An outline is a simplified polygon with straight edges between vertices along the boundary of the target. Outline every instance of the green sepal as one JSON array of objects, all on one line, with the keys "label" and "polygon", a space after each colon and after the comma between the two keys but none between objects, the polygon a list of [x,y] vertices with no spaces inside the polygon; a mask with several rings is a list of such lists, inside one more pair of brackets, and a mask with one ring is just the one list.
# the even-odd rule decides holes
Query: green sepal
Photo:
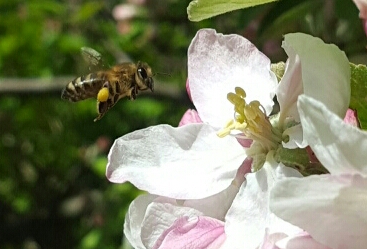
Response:
[{"label": "green sepal", "polygon": [[356,65],[350,62],[351,72],[351,93],[350,108],[357,111],[358,118],[362,129],[367,129],[367,69],[366,65]]},{"label": "green sepal", "polygon": [[275,160],[282,163],[286,166],[293,168],[300,172],[303,176],[307,176],[317,174],[325,174],[329,172],[324,168],[320,162],[311,162],[310,158],[306,150],[306,149],[297,148],[295,149],[290,149],[284,148],[280,146],[274,155]]}]

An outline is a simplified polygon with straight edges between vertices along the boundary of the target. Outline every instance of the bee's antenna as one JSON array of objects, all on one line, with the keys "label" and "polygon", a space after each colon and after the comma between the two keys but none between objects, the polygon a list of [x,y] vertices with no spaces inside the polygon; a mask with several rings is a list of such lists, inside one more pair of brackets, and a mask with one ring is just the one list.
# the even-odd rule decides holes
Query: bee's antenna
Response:
[{"label": "bee's antenna", "polygon": [[158,75],[166,75],[170,77],[171,77],[171,74],[167,73],[157,72],[156,73],[155,72],[153,76]]}]

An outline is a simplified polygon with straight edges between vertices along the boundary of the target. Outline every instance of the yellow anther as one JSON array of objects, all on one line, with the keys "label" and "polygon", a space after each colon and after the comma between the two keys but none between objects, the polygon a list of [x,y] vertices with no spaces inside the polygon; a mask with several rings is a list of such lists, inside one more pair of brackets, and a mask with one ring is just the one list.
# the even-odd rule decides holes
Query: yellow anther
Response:
[{"label": "yellow anther", "polygon": [[240,87],[235,87],[235,93],[241,97],[244,98],[246,97],[246,92]]},{"label": "yellow anther", "polygon": [[225,126],[224,128],[217,132],[217,136],[222,138],[223,137],[224,137],[230,134],[231,130],[233,130],[234,126],[235,126],[235,122],[233,120],[229,120]]},{"label": "yellow anther", "polygon": [[233,126],[235,122],[232,120],[230,120],[226,123],[225,128]]},{"label": "yellow anther", "polygon": [[259,136],[256,134],[263,134],[265,129],[270,129],[271,126],[264,112],[264,109],[259,101],[255,100],[247,104],[245,100],[246,92],[240,87],[235,87],[235,93],[228,93],[227,96],[228,99],[234,106],[235,115],[234,113],[234,119],[227,124],[222,130],[218,132],[218,136],[223,137],[229,135],[232,130],[240,131],[248,137],[252,137],[255,138]]},{"label": "yellow anther", "polygon": [[241,103],[242,101],[243,103],[243,99],[242,99],[237,95],[233,93],[229,93],[227,94],[227,98],[233,105],[237,105]]},{"label": "yellow anther", "polygon": [[[248,150],[250,154],[247,155],[255,155],[254,151],[260,150],[263,153],[276,148],[282,140],[281,138],[281,134],[274,129],[267,116],[264,108],[259,101],[255,100],[249,103],[246,102],[246,92],[240,87],[235,87],[235,93],[228,93],[227,98],[234,106],[234,118],[228,122],[224,128],[216,133],[220,138],[230,135],[239,138],[244,138],[254,140],[253,145],[257,143],[257,147],[251,147]],[[232,185],[239,186],[238,182],[234,181],[233,180]],[[254,148],[251,152],[251,148]]]},{"label": "yellow anther", "polygon": [[104,88],[101,88],[97,95],[97,100],[100,102],[106,102],[108,100],[109,94],[109,89],[106,87],[102,87]]},{"label": "yellow anther", "polygon": [[253,101],[251,101],[249,105],[258,109],[259,109],[259,108],[261,105],[259,101],[255,100]]},{"label": "yellow anther", "polygon": [[230,134],[231,130],[227,128],[223,128],[223,129],[217,132],[217,136],[221,138],[222,138]]}]

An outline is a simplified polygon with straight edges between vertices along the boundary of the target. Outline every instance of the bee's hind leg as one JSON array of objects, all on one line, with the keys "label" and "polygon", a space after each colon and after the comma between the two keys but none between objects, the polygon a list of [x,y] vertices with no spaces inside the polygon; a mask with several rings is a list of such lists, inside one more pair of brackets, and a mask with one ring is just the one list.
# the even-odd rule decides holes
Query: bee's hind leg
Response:
[{"label": "bee's hind leg", "polygon": [[101,119],[107,111],[109,109],[108,106],[108,102],[103,102],[97,101],[97,108],[98,116],[94,119],[94,123],[95,122]]}]

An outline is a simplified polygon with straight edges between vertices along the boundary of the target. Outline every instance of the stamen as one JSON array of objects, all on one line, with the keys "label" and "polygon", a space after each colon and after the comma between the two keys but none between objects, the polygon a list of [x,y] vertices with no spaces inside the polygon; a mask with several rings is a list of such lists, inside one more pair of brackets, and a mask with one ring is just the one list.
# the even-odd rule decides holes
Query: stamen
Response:
[{"label": "stamen", "polygon": [[235,87],[235,93],[241,97],[244,98],[246,97],[246,92],[240,87]]},{"label": "stamen", "polygon": [[218,137],[223,137],[231,134],[231,131],[236,130],[241,132],[241,136],[244,136],[249,139],[260,142],[263,146],[264,149],[269,150],[277,147],[281,140],[279,136],[279,132],[275,131],[268,118],[265,113],[265,109],[260,102],[256,100],[251,102],[248,105],[245,100],[246,94],[245,90],[239,87],[235,87],[235,93],[228,93],[227,98],[234,106],[234,119],[229,121],[224,128],[217,133]]}]

